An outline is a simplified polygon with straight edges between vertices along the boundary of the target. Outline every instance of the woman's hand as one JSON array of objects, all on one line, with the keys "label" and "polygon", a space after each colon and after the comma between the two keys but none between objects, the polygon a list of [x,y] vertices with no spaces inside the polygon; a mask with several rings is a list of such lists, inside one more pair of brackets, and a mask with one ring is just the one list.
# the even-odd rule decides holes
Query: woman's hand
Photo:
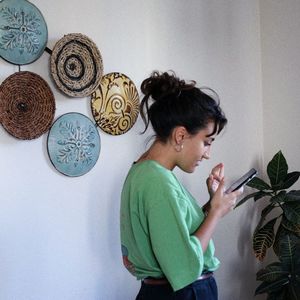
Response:
[{"label": "woman's hand", "polygon": [[208,191],[210,198],[208,202],[202,207],[206,215],[210,209],[210,202],[218,188],[220,181],[223,179],[224,175],[224,164],[222,163],[220,163],[214,167],[209,175],[209,176],[206,181]]},{"label": "woman's hand", "polygon": [[220,163],[214,167],[211,172],[209,176],[206,181],[207,186],[210,197],[211,198],[212,198],[216,191],[220,183],[224,176],[224,164],[222,163]]},{"label": "woman's hand", "polygon": [[224,177],[219,181],[218,187],[210,201],[208,202],[209,208],[207,215],[203,222],[199,227],[194,234],[200,241],[203,251],[206,251],[207,247],[215,229],[220,219],[228,213],[235,207],[238,196],[242,194],[243,188],[240,189],[231,193],[225,193]]},{"label": "woman's hand", "polygon": [[210,208],[209,212],[212,213],[216,214],[220,218],[224,216],[232,210],[233,210],[236,204],[237,199],[243,192],[243,187],[238,190],[230,193],[225,193],[224,178],[220,181],[219,185],[210,202]]}]

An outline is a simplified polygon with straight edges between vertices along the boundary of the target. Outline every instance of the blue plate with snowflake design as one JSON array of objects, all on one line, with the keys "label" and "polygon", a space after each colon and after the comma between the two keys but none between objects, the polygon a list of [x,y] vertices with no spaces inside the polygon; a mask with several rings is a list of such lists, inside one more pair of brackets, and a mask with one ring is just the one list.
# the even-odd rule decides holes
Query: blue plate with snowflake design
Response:
[{"label": "blue plate with snowflake design", "polygon": [[45,50],[48,37],[48,33],[47,26],[42,14],[36,6],[26,0],[0,0],[0,56],[9,62],[18,65],[22,65],[31,63],[39,58]]},{"label": "blue plate with snowflake design", "polygon": [[90,171],[93,168],[97,161],[100,153],[101,144],[100,143],[100,136],[96,126],[87,116],[79,113],[71,112],[73,113],[68,113],[61,116],[54,122],[49,132],[47,144],[48,146],[48,152],[51,162],[57,170],[63,174],[71,177],[75,177],[83,175]]}]

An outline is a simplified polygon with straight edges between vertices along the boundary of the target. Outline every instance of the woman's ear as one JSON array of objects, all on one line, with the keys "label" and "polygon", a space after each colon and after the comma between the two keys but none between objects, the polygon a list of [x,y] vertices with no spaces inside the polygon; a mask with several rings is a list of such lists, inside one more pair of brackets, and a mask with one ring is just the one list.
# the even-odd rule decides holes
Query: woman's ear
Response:
[{"label": "woman's ear", "polygon": [[178,126],[174,128],[172,135],[172,139],[175,145],[182,145],[184,141],[185,137],[186,139],[188,135],[188,133],[185,127],[183,126]]}]

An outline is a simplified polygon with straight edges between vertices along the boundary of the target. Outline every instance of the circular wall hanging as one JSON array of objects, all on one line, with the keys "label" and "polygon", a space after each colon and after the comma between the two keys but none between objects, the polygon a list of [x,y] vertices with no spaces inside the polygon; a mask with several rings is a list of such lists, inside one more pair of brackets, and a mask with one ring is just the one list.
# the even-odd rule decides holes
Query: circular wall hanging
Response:
[{"label": "circular wall hanging", "polygon": [[69,176],[74,177],[83,175],[91,170],[97,162],[100,152],[100,136],[96,127],[88,117],[82,114],[73,112],[62,115],[54,122],[49,132],[47,144],[49,156],[52,163],[57,170],[63,174]]},{"label": "circular wall hanging", "polygon": [[49,129],[53,120],[55,112],[55,100],[52,92],[46,81],[38,75],[34,73],[25,71],[15,73],[4,80],[0,87],[0,122],[9,133],[17,138],[27,140],[33,139],[39,137]]},{"label": "circular wall hanging", "polygon": [[90,96],[94,90],[98,87],[103,73],[103,66],[102,57],[96,45],[86,36],[79,33],[75,33],[66,35],[57,42],[53,49],[50,61],[51,74],[59,89],[69,96],[76,97],[81,97]]},{"label": "circular wall hanging", "polygon": [[133,82],[125,75],[121,73],[113,72],[115,73],[110,73],[103,76],[98,89],[91,95],[91,103],[93,116],[98,126],[104,131],[112,135],[120,135],[126,133],[136,122],[139,112],[139,98],[137,89]]},{"label": "circular wall hanging", "polygon": [[38,59],[44,51],[46,47],[48,36],[47,25],[41,13],[35,5],[25,0],[0,0],[0,56],[11,63],[19,65],[29,64]]}]

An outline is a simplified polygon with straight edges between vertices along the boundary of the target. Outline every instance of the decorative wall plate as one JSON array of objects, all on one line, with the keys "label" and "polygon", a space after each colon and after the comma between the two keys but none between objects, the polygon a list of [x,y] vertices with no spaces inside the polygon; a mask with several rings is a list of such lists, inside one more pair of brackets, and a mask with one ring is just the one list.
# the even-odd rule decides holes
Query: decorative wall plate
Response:
[{"label": "decorative wall plate", "polygon": [[103,73],[103,66],[102,57],[95,43],[86,36],[79,33],[75,33],[66,35],[57,42],[52,52],[50,63],[51,73],[53,78],[59,89],[69,96],[76,97],[81,97],[90,96],[94,90],[98,87]]},{"label": "decorative wall plate", "polygon": [[0,87],[0,122],[9,133],[17,138],[27,140],[33,139],[39,137],[49,129],[53,120],[55,112],[55,101],[54,96],[47,82],[37,74],[26,71],[15,73],[4,80]]},{"label": "decorative wall plate", "polygon": [[54,122],[49,132],[47,144],[48,146],[48,152],[51,162],[58,171],[65,175],[73,177],[84,175],[92,169],[97,162],[100,152],[100,137],[97,128],[87,116],[79,113],[72,112],[63,115]]},{"label": "decorative wall plate", "polygon": [[139,96],[135,85],[127,76],[121,73],[113,72],[115,73],[110,73],[103,76],[99,88],[91,95],[91,104],[93,116],[98,126],[104,131],[112,135],[120,135],[126,133],[136,122],[139,112]]},{"label": "decorative wall plate", "polygon": [[44,51],[46,47],[48,36],[48,32],[46,23],[41,13],[38,8],[28,1],[24,0],[0,0],[0,56],[11,63],[19,65],[29,64],[38,59]]}]

